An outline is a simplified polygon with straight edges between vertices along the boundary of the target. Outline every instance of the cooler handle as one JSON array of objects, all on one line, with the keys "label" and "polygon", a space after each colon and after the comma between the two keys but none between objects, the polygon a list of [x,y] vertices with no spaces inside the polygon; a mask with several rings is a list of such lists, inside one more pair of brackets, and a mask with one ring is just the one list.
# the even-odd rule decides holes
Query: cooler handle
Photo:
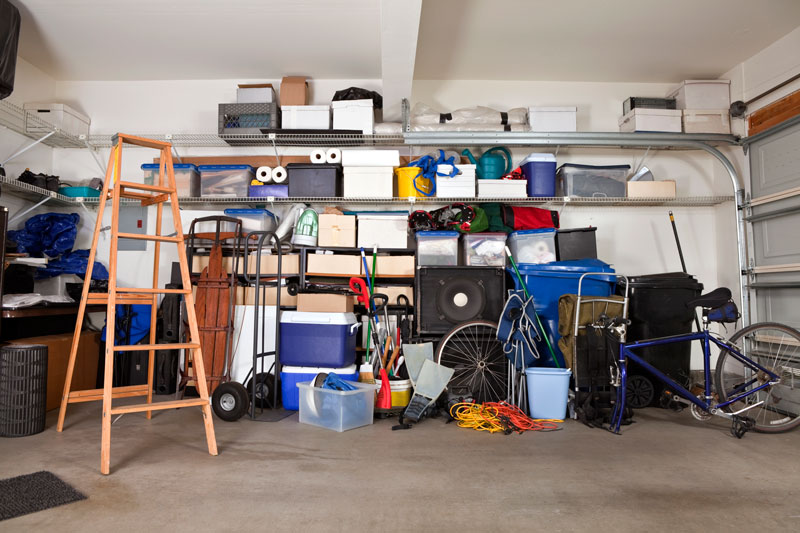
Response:
[{"label": "cooler handle", "polygon": [[360,325],[359,323],[355,323],[353,324],[352,324],[350,329],[349,336],[353,336]]}]

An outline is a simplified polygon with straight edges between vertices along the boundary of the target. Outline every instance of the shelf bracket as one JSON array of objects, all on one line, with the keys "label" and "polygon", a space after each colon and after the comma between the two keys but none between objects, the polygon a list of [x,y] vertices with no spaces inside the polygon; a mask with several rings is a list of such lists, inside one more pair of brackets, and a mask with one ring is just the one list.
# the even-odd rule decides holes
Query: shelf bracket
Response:
[{"label": "shelf bracket", "polygon": [[102,176],[104,176],[107,174],[106,167],[101,160],[97,154],[97,148],[93,147],[88,141],[89,140],[84,140],[84,143],[87,148],[98,166]]},{"label": "shelf bracket", "polygon": [[43,205],[51,199],[51,197],[47,196],[41,200],[33,205],[25,209],[19,211],[15,213],[13,217],[9,218],[8,223],[9,225],[32,211]]},{"label": "shelf bracket", "polygon": [[47,134],[29,144],[10,156],[1,163],[0,162],[0,166],[4,166],[13,159],[34,147],[56,133],[56,131],[52,131]]}]

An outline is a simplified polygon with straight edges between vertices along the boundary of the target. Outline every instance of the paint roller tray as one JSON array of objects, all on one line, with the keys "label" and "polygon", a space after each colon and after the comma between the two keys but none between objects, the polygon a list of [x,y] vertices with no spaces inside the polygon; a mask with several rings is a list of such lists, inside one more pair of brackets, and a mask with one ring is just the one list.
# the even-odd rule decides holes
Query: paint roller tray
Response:
[{"label": "paint roller tray", "polygon": [[[277,146],[296,146],[299,140],[296,136],[324,136],[325,139],[330,138],[330,147],[357,146],[367,144],[362,131],[358,130],[327,129],[323,130],[315,129],[271,129],[266,128],[259,130],[265,135],[276,134],[274,141]],[[338,135],[342,138],[333,138]]]},{"label": "paint roller tray", "polygon": [[311,382],[296,383],[299,390],[299,422],[341,432],[372,424],[373,420],[376,385],[347,381],[357,389],[350,391],[338,391],[313,387]]}]

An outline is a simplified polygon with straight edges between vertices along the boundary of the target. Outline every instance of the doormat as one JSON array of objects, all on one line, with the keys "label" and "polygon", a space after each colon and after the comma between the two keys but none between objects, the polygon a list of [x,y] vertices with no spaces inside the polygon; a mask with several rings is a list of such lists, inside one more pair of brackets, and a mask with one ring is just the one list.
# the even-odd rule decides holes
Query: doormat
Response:
[{"label": "doormat", "polygon": [[0,480],[0,521],[44,510],[88,498],[83,494],[47,470],[34,473]]}]

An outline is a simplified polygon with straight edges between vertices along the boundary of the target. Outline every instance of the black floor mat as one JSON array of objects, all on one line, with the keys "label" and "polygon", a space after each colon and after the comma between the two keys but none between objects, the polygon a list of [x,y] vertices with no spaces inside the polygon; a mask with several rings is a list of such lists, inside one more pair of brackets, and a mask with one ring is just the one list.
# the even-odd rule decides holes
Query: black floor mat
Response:
[{"label": "black floor mat", "polygon": [[41,471],[34,473],[0,480],[0,521],[40,511],[88,498],[52,473],[47,471]]}]

